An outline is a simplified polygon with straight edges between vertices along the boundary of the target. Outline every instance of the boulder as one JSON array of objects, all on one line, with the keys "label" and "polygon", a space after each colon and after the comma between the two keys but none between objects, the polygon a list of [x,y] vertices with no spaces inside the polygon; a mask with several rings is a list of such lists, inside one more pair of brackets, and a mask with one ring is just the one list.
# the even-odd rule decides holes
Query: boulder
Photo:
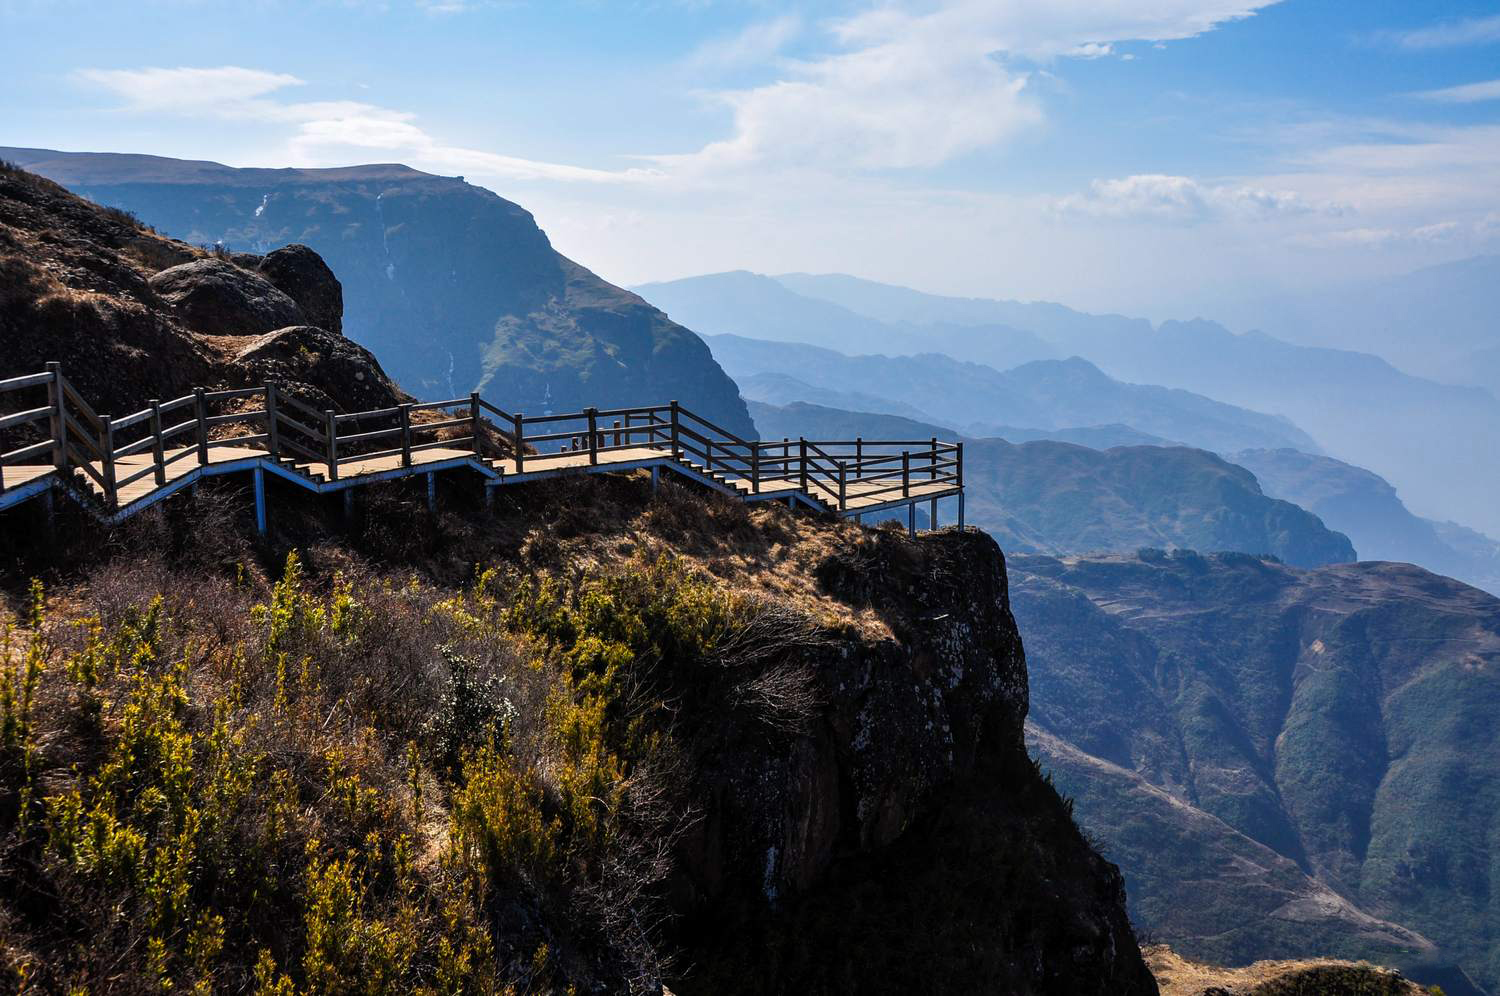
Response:
[{"label": "boulder", "polygon": [[170,267],[153,275],[148,282],[153,291],[172,306],[185,325],[201,334],[258,335],[277,329],[306,323],[306,318],[296,301],[260,275],[218,258],[206,258]]},{"label": "boulder", "polygon": [[343,301],[342,285],[320,255],[306,245],[292,244],[266,255],[259,263],[259,273],[295,301],[302,310],[307,322],[335,333],[342,333]]},{"label": "boulder", "polygon": [[296,397],[320,410],[331,408],[339,412],[365,411],[389,407],[409,399],[392,383],[371,352],[339,334],[312,325],[298,325],[278,329],[247,342],[235,355],[235,366],[248,383],[257,384],[273,381]]}]

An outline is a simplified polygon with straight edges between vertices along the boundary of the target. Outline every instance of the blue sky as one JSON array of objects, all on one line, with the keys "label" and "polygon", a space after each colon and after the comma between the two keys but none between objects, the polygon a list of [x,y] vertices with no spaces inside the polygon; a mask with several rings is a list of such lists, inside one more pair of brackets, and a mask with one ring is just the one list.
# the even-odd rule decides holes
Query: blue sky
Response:
[{"label": "blue sky", "polygon": [[1232,313],[1237,302],[1321,282],[1372,277],[1500,248],[1500,3],[1291,0],[924,0],[787,5],[763,0],[425,2],[421,0],[140,0],[134,3],[0,0],[0,58],[5,65],[0,144],[152,153],[245,165],[314,166],[390,160],[470,178],[530,208],[561,250],[621,284],[721,269],[844,271],[944,292],[1055,300],[1158,317]]}]

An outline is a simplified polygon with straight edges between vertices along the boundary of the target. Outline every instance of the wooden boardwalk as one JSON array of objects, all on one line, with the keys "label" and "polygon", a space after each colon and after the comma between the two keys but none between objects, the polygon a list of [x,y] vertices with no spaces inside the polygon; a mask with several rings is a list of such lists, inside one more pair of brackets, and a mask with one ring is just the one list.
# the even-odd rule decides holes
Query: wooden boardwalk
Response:
[{"label": "wooden boardwalk", "polygon": [[936,528],[939,498],[957,497],[959,526],[963,524],[962,443],[935,440],[743,440],[673,402],[664,405],[531,416],[502,411],[477,396],[360,412],[317,411],[272,384],[250,389],[194,392],[117,419],[96,414],[53,363],[44,372],[0,381],[0,402],[18,410],[0,416],[0,446],[12,434],[23,444],[0,452],[0,510],[63,490],[105,520],[119,521],[210,475],[249,473],[253,479],[258,527],[266,529],[266,474],[321,494],[425,474],[431,501],[438,472],[477,474],[490,498],[495,488],[563,475],[649,470],[654,484],[664,470],[745,501],[785,500],[789,505],[849,517],[905,507],[914,532],[916,504],[930,502],[930,523]]}]

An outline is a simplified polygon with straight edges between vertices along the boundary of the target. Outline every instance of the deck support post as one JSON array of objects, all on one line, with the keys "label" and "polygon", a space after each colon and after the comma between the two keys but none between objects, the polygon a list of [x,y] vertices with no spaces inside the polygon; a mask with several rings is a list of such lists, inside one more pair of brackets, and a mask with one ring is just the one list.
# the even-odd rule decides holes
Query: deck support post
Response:
[{"label": "deck support post", "polygon": [[938,523],[938,499],[935,497],[930,500],[930,530],[935,531],[939,528]]},{"label": "deck support post", "polygon": [[207,405],[204,388],[194,388],[196,431],[196,439],[198,451],[198,461],[200,466],[205,466],[209,463],[208,448],[207,415]]},{"label": "deck support post", "polygon": [[651,486],[653,497],[657,494],[659,482],[659,466],[654,465],[650,468]]},{"label": "deck support post", "polygon": [[495,485],[488,483],[483,484],[484,498],[484,506],[487,511],[492,511],[494,506],[495,492]]},{"label": "deck support post", "polygon": [[401,466],[410,467],[412,463],[412,444],[411,413],[411,403],[403,403],[399,408],[401,451]]},{"label": "deck support post", "polygon": [[964,518],[965,514],[964,501],[964,494],[961,490],[957,496],[958,505],[957,520],[958,527],[961,532],[964,528]]},{"label": "deck support post", "polygon": [[342,489],[342,495],[343,513],[346,521],[352,521],[355,513],[355,500],[354,489],[351,487],[346,487]]},{"label": "deck support post", "polygon": [[114,439],[112,419],[110,415],[100,415],[102,425],[99,442],[102,453],[102,462],[101,467],[103,479],[105,500],[107,506],[113,510],[118,508],[118,493],[116,483],[117,479],[114,449]]},{"label": "deck support post", "polygon": [[908,528],[909,538],[915,539],[916,535],[915,502],[908,502]]},{"label": "deck support post", "polygon": [[435,480],[435,473],[430,471],[425,474],[426,480],[426,484],[427,502],[429,514],[436,515],[437,510]]},{"label": "deck support post", "polygon": [[164,485],[166,481],[164,446],[162,435],[162,424],[160,412],[160,404],[158,399],[153,399],[148,403],[151,410],[150,429],[153,439],[152,453],[154,468],[154,480],[158,486]]},{"label": "deck support post", "polygon": [[256,528],[258,533],[263,536],[267,533],[267,516],[264,473],[263,468],[258,465],[253,470],[253,482]]},{"label": "deck support post", "polygon": [[335,412],[330,409],[325,411],[326,437],[324,441],[326,448],[326,459],[328,467],[328,479],[333,482],[338,480],[337,418]]},{"label": "deck support post", "polygon": [[49,429],[53,443],[53,464],[56,469],[63,470],[67,464],[66,445],[65,396],[60,362],[47,362],[46,367],[51,376],[48,387],[49,397],[49,406],[53,410],[49,422]]},{"label": "deck support post", "polygon": [[524,464],[524,440],[523,415],[517,411],[512,417],[512,443],[517,474],[522,473]]},{"label": "deck support post", "polygon": [[277,409],[277,391],[275,383],[267,382],[264,386],[264,393],[266,412],[267,437],[267,449],[272,461],[279,461],[280,457],[279,434],[279,421]]},{"label": "deck support post", "polygon": [[474,454],[478,457],[483,457],[483,443],[480,412],[480,396],[478,392],[470,392],[470,418],[472,430],[472,445]]}]

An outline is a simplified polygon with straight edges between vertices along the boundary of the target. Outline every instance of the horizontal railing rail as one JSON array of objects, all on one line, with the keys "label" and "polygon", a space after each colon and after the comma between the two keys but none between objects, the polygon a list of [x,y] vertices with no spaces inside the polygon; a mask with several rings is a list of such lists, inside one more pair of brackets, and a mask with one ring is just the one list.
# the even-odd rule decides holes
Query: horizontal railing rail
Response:
[{"label": "horizontal railing rail", "polygon": [[52,362],[46,371],[1,380],[0,416],[0,489],[11,488],[16,466],[30,467],[32,475],[49,470],[90,480],[110,509],[143,496],[138,484],[150,477],[158,487],[183,472],[181,466],[238,460],[240,448],[336,480],[342,475],[432,462],[423,455],[442,450],[489,462],[506,475],[575,464],[620,463],[619,455],[631,450],[676,460],[726,486],[760,495],[768,485],[780,493],[790,484],[811,499],[845,512],[882,500],[912,499],[962,489],[962,443],[927,439],[747,440],[673,401],[667,404],[528,415],[499,408],[474,393],[462,398],[405,403],[364,411],[320,410],[276,384],[211,390],[203,389],[114,418],[97,413]]}]

